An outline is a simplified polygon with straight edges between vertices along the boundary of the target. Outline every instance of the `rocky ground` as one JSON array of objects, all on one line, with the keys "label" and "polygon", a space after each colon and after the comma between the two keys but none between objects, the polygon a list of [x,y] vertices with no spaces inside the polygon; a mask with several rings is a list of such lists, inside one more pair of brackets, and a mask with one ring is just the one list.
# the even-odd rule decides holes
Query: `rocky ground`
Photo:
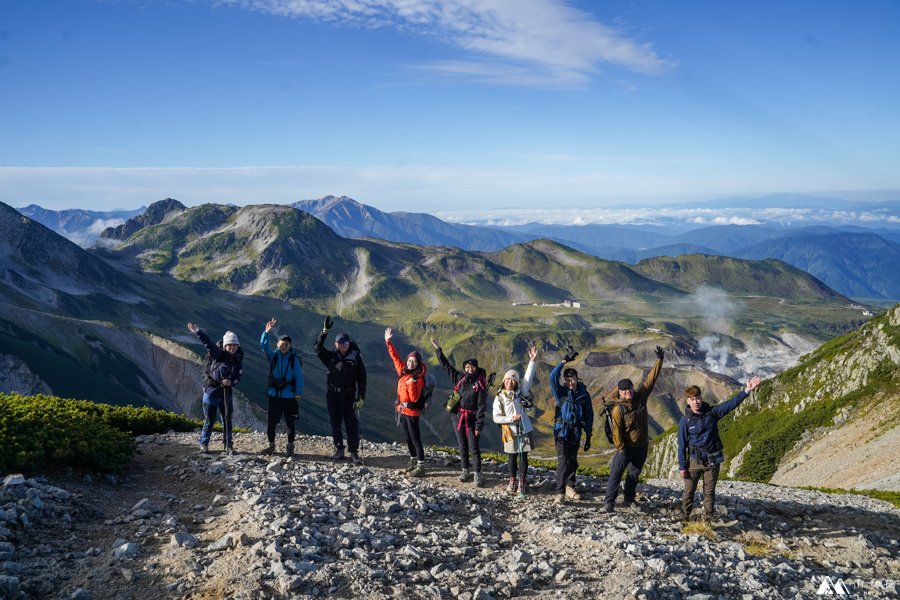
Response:
[{"label": "rocky ground", "polygon": [[487,487],[479,489],[457,481],[458,461],[441,453],[430,452],[426,478],[410,480],[399,472],[408,463],[399,445],[364,445],[365,466],[330,463],[328,439],[299,437],[296,457],[256,455],[264,445],[262,434],[238,434],[236,444],[243,453],[229,457],[219,452],[199,454],[192,433],[142,437],[132,469],[122,477],[62,473],[42,479],[7,476],[0,491],[0,598],[236,598],[328,597],[349,598],[690,598],[815,598],[824,577],[843,580],[854,598],[892,598],[900,592],[900,512],[887,503],[859,496],[828,494],[756,484],[724,482],[719,487],[719,518],[708,533],[689,533],[672,515],[680,500],[680,482],[654,480],[643,486],[640,507],[606,515],[599,510],[604,479],[580,478],[586,497],[563,506],[554,505],[550,471],[531,469],[534,490],[522,501],[506,494],[502,465],[487,466]]}]

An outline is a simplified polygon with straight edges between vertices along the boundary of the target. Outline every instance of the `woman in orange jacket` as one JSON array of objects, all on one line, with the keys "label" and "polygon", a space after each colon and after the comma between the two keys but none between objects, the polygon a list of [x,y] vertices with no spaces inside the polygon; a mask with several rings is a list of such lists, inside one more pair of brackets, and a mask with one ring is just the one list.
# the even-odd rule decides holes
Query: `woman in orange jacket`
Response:
[{"label": "woman in orange jacket", "polygon": [[391,340],[393,335],[392,328],[388,327],[385,331],[385,340],[388,351],[399,377],[397,389],[397,400],[396,409],[399,414],[399,420],[406,439],[410,455],[410,464],[406,470],[412,477],[421,477],[425,475],[424,464],[424,448],[422,442],[419,422],[421,413],[425,403],[426,373],[426,366],[422,360],[421,354],[417,351],[410,352],[404,362],[400,357]]}]

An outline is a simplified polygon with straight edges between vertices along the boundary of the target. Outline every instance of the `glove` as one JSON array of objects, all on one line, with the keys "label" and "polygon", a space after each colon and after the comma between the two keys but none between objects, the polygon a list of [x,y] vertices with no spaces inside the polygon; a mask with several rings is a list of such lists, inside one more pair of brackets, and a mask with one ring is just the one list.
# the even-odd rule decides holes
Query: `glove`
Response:
[{"label": "glove", "polygon": [[579,354],[574,348],[574,347],[570,345],[566,347],[567,354],[563,358],[563,362],[570,362],[574,360]]},{"label": "glove", "polygon": [[590,437],[587,437],[584,442],[583,446],[583,450],[586,451],[590,450],[591,445],[590,441]]},{"label": "glove", "polygon": [[496,375],[496,372],[491,372],[493,373],[490,373],[487,379],[487,388],[490,388],[489,389],[493,387]]},{"label": "glove", "polygon": [[354,404],[354,408],[358,410],[363,408],[365,399],[363,397],[359,397]]},{"label": "glove", "polygon": [[660,346],[656,346],[655,351],[656,356],[659,360],[663,360],[665,354],[665,350]]},{"label": "glove", "polygon": [[327,332],[332,328],[334,323],[332,318],[330,316],[326,316],[324,321],[323,328],[323,332]]},{"label": "glove", "polygon": [[296,394],[295,393],[294,398],[297,402],[300,402],[301,400],[301,396],[300,394]]}]

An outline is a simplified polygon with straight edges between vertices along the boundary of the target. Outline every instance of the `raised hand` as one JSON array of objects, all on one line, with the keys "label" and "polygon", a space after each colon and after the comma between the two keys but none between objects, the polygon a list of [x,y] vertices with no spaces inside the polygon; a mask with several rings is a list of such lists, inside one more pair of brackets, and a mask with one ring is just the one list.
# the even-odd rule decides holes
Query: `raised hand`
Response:
[{"label": "raised hand", "polygon": [[745,389],[747,393],[751,393],[753,391],[759,386],[761,382],[761,378],[758,376],[752,376],[747,382]]},{"label": "raised hand", "polygon": [[532,345],[531,347],[530,345],[528,352],[530,360],[532,361],[536,360],[536,358],[538,354],[538,350],[536,346]]},{"label": "raised hand", "polygon": [[571,344],[566,347],[566,354],[563,358],[563,362],[570,362],[574,360],[579,354]]},{"label": "raised hand", "polygon": [[391,327],[387,327],[384,334],[384,338],[386,342],[390,341],[393,335],[393,331]]},{"label": "raised hand", "polygon": [[431,338],[431,343],[435,350],[441,349],[439,344],[436,340],[435,338]]},{"label": "raised hand", "polygon": [[268,333],[276,326],[277,322],[277,321],[274,316],[271,320],[266,323],[265,328],[265,332]]},{"label": "raised hand", "polygon": [[187,325],[188,330],[195,334],[200,330],[199,326],[191,322],[190,321]]},{"label": "raised hand", "polygon": [[660,346],[656,346],[655,351],[656,356],[659,360],[663,360],[665,355],[665,350]]},{"label": "raised hand", "polygon": [[329,316],[326,316],[324,320],[323,329],[323,331],[327,332],[332,328],[334,323],[333,319]]}]

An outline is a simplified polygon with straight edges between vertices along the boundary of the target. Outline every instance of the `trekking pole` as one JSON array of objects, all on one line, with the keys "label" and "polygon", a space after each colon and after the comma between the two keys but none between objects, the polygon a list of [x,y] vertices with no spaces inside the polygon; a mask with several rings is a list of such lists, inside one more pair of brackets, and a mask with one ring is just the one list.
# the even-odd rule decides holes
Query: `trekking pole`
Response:
[{"label": "trekking pole", "polygon": [[231,391],[230,387],[223,387],[223,431],[225,450],[226,455],[230,454],[230,436],[231,434],[229,421],[230,417],[229,406],[229,400],[231,397]]},{"label": "trekking pole", "polygon": [[[519,464],[519,468],[524,470],[522,465],[524,465],[524,450],[523,446],[524,436],[524,431],[523,421],[520,419],[517,425],[517,438],[518,444]],[[524,486],[524,477],[523,475],[521,485]]]}]

